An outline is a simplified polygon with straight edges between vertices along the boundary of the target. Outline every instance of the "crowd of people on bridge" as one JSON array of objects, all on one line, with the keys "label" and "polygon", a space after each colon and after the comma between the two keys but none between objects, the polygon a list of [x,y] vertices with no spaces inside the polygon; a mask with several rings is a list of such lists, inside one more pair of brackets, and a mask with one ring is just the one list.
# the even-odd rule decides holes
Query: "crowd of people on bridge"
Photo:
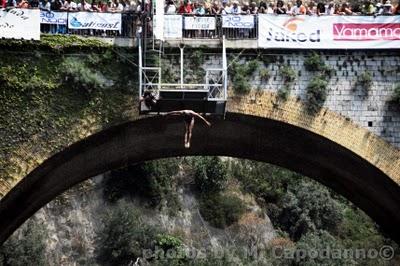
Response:
[{"label": "crowd of people on bridge", "polygon": [[393,5],[389,0],[385,0],[373,2],[369,0],[364,1],[361,5],[357,4],[351,5],[345,2],[341,3],[336,2],[315,2],[311,0],[306,2],[300,0],[283,2],[283,0],[279,0],[276,2],[267,2],[263,0],[256,2],[244,2],[240,3],[236,0],[229,2],[229,0],[216,1],[212,3],[204,2],[191,2],[188,0],[183,0],[178,5],[172,0],[167,0],[165,11],[166,14],[177,14],[212,15],[237,14],[247,15],[256,14],[275,14],[279,15],[283,14],[292,15],[372,15],[400,15],[400,3]]},{"label": "crowd of people on bridge", "polygon": [[[94,12],[141,12],[142,5],[140,1],[136,2],[132,0],[93,0],[89,3],[88,1],[84,0],[77,2],[70,0],[0,0],[1,7],[6,8],[38,8],[42,10],[49,11],[66,11],[75,12],[79,11]],[[148,2],[146,5],[149,6]]]},{"label": "crowd of people on bridge", "polygon": [[[213,0],[180,0],[179,2],[174,0],[166,0],[165,5],[165,14],[172,14],[214,15],[233,14],[267,14],[308,15],[371,15],[375,16],[380,15],[400,15],[400,1],[396,4],[391,3],[390,0],[366,0],[359,4],[350,4],[346,2],[314,2],[313,0],[305,1],[299,0],[289,1],[277,0],[276,2],[272,1],[260,0],[257,2],[240,2],[236,0],[225,0],[209,2]],[[0,0],[1,7],[6,8],[39,8],[43,10],[64,11],[112,12],[141,12],[150,10],[151,0],[93,0],[89,3],[90,0],[81,0],[78,2],[71,0]]]}]

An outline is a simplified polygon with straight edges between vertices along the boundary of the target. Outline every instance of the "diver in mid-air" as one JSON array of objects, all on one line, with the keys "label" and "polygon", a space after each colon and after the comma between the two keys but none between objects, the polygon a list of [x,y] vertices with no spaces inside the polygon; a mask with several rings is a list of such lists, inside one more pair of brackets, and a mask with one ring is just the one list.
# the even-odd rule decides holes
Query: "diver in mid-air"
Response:
[{"label": "diver in mid-air", "polygon": [[208,126],[211,126],[211,123],[204,118],[204,117],[197,113],[191,110],[178,110],[180,111],[175,111],[169,112],[165,114],[166,116],[171,115],[182,115],[185,125],[185,129],[184,144],[185,148],[190,148],[190,144],[192,135],[192,131],[194,126],[195,121],[195,117],[197,117],[204,121]]}]

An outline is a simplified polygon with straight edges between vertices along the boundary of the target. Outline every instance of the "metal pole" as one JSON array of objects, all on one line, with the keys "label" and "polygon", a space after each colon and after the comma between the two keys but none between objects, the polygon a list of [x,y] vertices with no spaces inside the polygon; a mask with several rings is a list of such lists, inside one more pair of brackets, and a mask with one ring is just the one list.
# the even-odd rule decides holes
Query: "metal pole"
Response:
[{"label": "metal pole", "polygon": [[180,81],[181,79],[181,89],[183,89],[183,78],[184,80],[183,75],[183,52],[184,46],[182,45],[179,46],[180,50],[180,72],[181,70],[180,75],[181,73],[180,77],[181,75]]},{"label": "metal pole", "polygon": [[227,98],[227,64],[226,53],[225,40],[225,36],[224,34],[222,39],[223,53],[223,68],[224,82],[223,87],[224,85],[224,100],[228,99]]},{"label": "metal pole", "polygon": [[141,44],[142,40],[139,34],[138,46],[139,60],[138,68],[139,70],[139,97],[141,97],[143,96],[142,91],[142,48]]}]

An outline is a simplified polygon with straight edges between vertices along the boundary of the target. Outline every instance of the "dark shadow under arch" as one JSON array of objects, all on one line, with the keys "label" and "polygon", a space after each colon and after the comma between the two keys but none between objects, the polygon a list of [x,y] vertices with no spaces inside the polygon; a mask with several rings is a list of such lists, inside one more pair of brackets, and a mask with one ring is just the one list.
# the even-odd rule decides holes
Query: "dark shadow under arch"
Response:
[{"label": "dark shadow under arch", "polygon": [[178,118],[152,117],[122,124],[102,131],[74,144],[50,158],[20,181],[0,202],[0,243],[4,242],[19,226],[43,206],[65,190],[90,177],[133,163],[154,159],[179,156],[198,155],[219,155],[251,159],[279,165],[310,177],[333,189],[346,197],[372,217],[393,240],[400,243],[400,186],[374,166],[349,150],[325,138],[304,129],[274,120],[234,113],[227,113],[225,120],[213,120],[212,128],[207,128],[197,121],[194,131],[191,149],[184,149],[183,143],[184,127],[182,120]]}]

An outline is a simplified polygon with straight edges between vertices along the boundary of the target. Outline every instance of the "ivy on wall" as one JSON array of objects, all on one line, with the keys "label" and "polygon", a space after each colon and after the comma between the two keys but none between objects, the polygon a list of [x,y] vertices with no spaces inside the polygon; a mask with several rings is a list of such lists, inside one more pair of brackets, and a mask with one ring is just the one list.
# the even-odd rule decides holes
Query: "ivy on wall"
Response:
[{"label": "ivy on wall", "polygon": [[[54,51],[35,50],[35,45],[29,50],[14,52],[4,47],[0,55],[0,121],[1,134],[0,151],[0,178],[10,183],[16,182],[15,178],[25,175],[31,168],[25,164],[36,164],[36,159],[31,157],[53,153],[83,137],[82,132],[88,133],[127,119],[135,115],[134,111],[135,107],[136,82],[137,70],[129,61],[137,61],[129,51],[120,50],[117,54],[113,48],[106,48],[100,53],[96,51],[88,51],[72,54],[60,54]],[[26,169],[21,168],[20,159],[24,162]]]}]

